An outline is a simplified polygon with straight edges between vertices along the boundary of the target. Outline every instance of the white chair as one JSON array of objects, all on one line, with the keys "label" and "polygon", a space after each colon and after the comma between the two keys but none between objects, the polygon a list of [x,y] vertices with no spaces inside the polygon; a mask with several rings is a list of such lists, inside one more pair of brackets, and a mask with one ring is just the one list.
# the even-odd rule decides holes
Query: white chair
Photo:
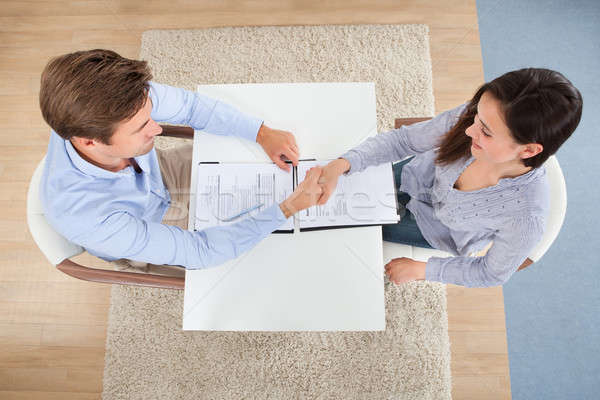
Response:
[{"label": "white chair", "polygon": [[[566,192],[566,186],[563,174],[558,162],[555,156],[552,156],[546,161],[545,166],[550,186],[550,213],[547,221],[545,230],[541,240],[518,270],[524,269],[533,263],[539,260],[548,249],[556,238],[563,223],[566,212],[567,199]],[[402,244],[387,242],[383,242],[383,256],[386,263],[394,258],[407,257],[420,261],[426,262],[429,258],[434,256],[441,257],[449,257],[453,255],[439,250],[423,248]],[[395,128],[413,123],[429,119],[430,118],[406,118],[404,119],[396,119]],[[484,254],[491,245],[491,242],[485,250],[477,254]]]},{"label": "white chair", "polygon": [[[29,229],[36,243],[47,259],[61,271],[76,278],[89,281],[176,289],[182,290],[184,286],[184,278],[159,275],[92,268],[80,265],[69,259],[84,252],[84,248],[69,241],[54,230],[48,223],[44,215],[44,211],[40,199],[40,183],[45,161],[45,156],[38,165],[31,179],[28,191],[27,206],[27,219]],[[163,126],[163,136],[188,138],[193,136],[193,129],[189,127]]]}]

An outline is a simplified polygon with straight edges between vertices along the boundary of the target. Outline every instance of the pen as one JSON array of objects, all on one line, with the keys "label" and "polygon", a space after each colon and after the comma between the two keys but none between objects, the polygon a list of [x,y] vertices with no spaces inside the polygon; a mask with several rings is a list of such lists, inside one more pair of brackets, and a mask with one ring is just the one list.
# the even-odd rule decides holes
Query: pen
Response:
[{"label": "pen", "polygon": [[235,215],[228,218],[221,220],[224,222],[229,222],[237,218],[254,210],[259,208],[264,205],[264,203],[260,203],[262,204],[259,204],[250,208],[246,209]]}]

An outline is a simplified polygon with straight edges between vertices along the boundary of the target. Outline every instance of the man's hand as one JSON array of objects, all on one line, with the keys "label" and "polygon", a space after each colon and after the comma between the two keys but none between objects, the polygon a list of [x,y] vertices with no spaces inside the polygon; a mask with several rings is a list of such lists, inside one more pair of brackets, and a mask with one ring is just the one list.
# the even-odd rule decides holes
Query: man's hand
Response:
[{"label": "man's hand", "polygon": [[296,188],[290,196],[279,205],[286,218],[288,218],[296,213],[312,206],[316,205],[317,201],[321,195],[322,191],[321,185],[317,183],[322,171],[322,167],[317,166],[308,170],[306,177]]},{"label": "man's hand", "polygon": [[392,260],[385,265],[385,274],[388,275],[390,281],[396,284],[400,284],[416,280],[425,280],[425,275],[426,263],[413,260],[413,259],[405,257],[401,257]]},{"label": "man's hand", "polygon": [[294,136],[290,132],[272,129],[263,124],[260,128],[255,141],[262,146],[265,152],[270,158],[277,165],[282,169],[289,172],[291,168],[282,158],[283,156],[290,160],[295,167],[298,164],[299,152]]},{"label": "man's hand", "polygon": [[350,169],[350,163],[346,159],[340,158],[329,162],[323,169],[321,176],[317,182],[323,186],[323,192],[320,197],[317,204],[322,205],[326,203],[333,192],[335,191],[340,174],[341,175]]}]

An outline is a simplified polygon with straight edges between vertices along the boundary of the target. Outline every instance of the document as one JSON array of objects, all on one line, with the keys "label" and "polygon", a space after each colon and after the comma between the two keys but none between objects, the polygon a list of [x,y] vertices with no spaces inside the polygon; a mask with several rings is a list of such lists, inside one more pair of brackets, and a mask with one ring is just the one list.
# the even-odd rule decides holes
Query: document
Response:
[{"label": "document", "polygon": [[[250,163],[199,163],[198,168],[198,177],[195,230],[201,230],[213,226],[220,226],[232,224],[250,216],[254,216],[274,204],[279,204],[294,191],[293,173],[284,171],[274,164]],[[294,228],[293,219],[289,219],[279,230],[292,232]]]},{"label": "document", "polygon": [[[391,162],[369,167],[363,171],[349,175],[340,175],[336,188],[325,205],[314,206],[302,211],[296,216],[301,231],[320,229],[331,229],[337,227],[345,227],[371,225],[393,224],[399,222],[397,199],[395,192],[395,186]],[[330,160],[325,161],[309,161],[300,163],[298,167],[298,183],[302,182],[305,178],[308,170],[316,165],[325,166]]]},{"label": "document", "polygon": [[[264,209],[284,201],[305,178],[308,170],[317,165],[325,166],[331,160],[303,160],[289,172],[283,171],[274,164],[252,163],[199,163],[197,167],[197,192],[195,230],[201,230],[213,226],[221,226],[235,223],[245,218],[256,216]],[[336,189],[325,205],[315,206],[300,212],[293,218],[289,218],[275,233],[293,233],[296,225],[300,231],[398,223],[399,219],[392,168],[390,163],[370,167],[359,173],[340,176]]]}]

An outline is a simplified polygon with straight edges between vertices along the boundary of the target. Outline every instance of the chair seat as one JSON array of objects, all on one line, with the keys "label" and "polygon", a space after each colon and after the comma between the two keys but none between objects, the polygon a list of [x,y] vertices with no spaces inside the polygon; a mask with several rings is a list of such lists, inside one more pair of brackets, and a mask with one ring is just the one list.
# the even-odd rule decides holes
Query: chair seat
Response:
[{"label": "chair seat", "polygon": [[451,254],[440,250],[424,248],[403,244],[384,241],[383,244],[383,256],[384,264],[395,258],[406,257],[419,261],[426,262],[431,257],[451,257]]}]

